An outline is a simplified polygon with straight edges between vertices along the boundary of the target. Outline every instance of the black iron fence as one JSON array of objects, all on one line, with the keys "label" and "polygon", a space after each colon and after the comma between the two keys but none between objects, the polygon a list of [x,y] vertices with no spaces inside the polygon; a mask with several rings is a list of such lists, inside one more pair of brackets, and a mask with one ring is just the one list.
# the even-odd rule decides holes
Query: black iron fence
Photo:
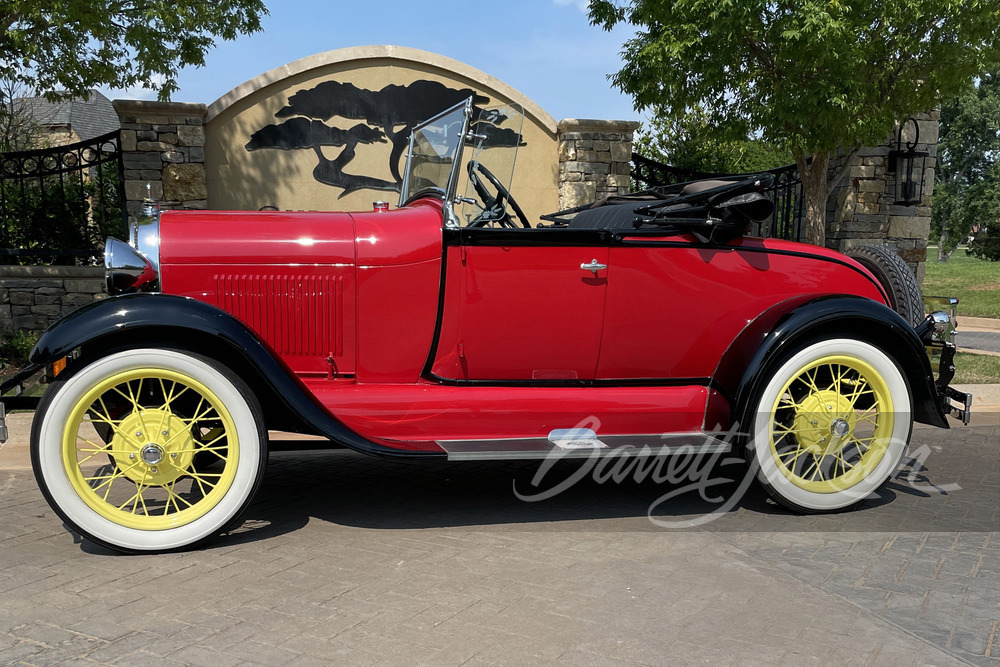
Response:
[{"label": "black iron fence", "polygon": [[98,264],[106,235],[121,236],[126,228],[126,212],[120,132],[116,131],[97,138],[54,148],[0,154],[0,264]]},{"label": "black iron fence", "polygon": [[[774,204],[774,210],[770,219],[761,223],[755,223],[750,232],[755,235],[798,241],[802,240],[802,224],[804,209],[804,200],[801,181],[796,164],[791,164],[767,171],[774,176],[772,185],[767,189],[766,194]],[[713,177],[728,176],[733,174],[719,174],[683,169],[663,164],[642,156],[637,153],[632,153],[631,178],[636,189],[646,189]]]}]

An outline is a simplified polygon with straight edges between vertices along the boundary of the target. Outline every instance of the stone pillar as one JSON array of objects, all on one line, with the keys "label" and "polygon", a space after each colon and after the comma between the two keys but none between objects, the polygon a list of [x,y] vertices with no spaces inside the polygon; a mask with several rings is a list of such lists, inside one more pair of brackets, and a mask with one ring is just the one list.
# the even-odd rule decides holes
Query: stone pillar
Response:
[{"label": "stone pillar", "polygon": [[[842,251],[861,244],[887,244],[893,246],[914,272],[919,282],[923,281],[930,225],[937,150],[940,109],[913,116],[919,129],[919,142],[914,150],[928,153],[924,166],[924,182],[921,203],[910,206],[897,205],[894,166],[889,164],[889,152],[896,149],[898,128],[878,146],[862,148],[853,159],[844,178],[832,194],[827,205],[827,246]],[[830,161],[830,174],[836,173],[844,163],[844,154]],[[911,123],[905,123],[903,142],[913,140]]]},{"label": "stone pillar", "polygon": [[559,193],[560,209],[564,210],[592,202],[610,195],[625,194],[629,192],[632,145],[634,132],[639,126],[639,122],[627,121],[565,119],[558,123],[559,175]]},{"label": "stone pillar", "polygon": [[207,209],[207,191],[204,146],[205,142],[204,121],[207,114],[207,105],[199,104],[129,100],[114,100],[113,105],[121,120],[125,187],[129,218],[137,216],[147,195],[147,183],[152,198],[164,209]]}]

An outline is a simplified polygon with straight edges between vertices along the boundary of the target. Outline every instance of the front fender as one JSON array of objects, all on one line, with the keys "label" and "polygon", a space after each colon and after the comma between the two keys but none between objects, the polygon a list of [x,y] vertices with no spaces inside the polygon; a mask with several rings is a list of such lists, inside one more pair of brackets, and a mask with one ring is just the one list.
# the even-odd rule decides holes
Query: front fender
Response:
[{"label": "front fender", "polygon": [[896,312],[884,305],[862,297],[838,295],[805,300],[797,299],[778,305],[751,322],[726,353],[717,370],[716,377],[722,387],[732,398],[735,418],[742,424],[749,424],[754,399],[762,389],[776,363],[809,340],[818,336],[855,338],[873,343],[896,361],[909,384],[913,396],[914,419],[919,422],[945,428],[949,427],[936,390],[933,373],[923,343],[909,324]]},{"label": "front fender", "polygon": [[245,326],[226,312],[202,302],[190,298],[156,293],[139,293],[117,296],[93,302],[74,311],[60,320],[43,333],[31,352],[30,359],[33,363],[49,363],[67,355],[76,348],[112,336],[155,328],[158,335],[164,327],[208,333],[223,340],[230,346],[239,345],[251,360],[264,362],[264,356],[274,362],[274,357]]},{"label": "front fender", "polygon": [[[200,341],[209,349],[224,349],[228,356],[239,361],[231,370],[241,375],[254,374],[252,386],[262,386],[310,429],[343,446],[369,454],[395,456],[436,456],[436,453],[411,452],[393,449],[370,441],[349,429],[327,412],[269,347],[241,322],[229,314],[213,306],[191,298],[165,294],[138,293],[113,297],[94,302],[71,313],[52,326],[41,336],[31,353],[30,360],[37,364],[47,364],[66,356],[79,347],[143,346],[144,340],[183,346],[185,342]],[[200,351],[197,343],[189,346],[194,353]]]}]

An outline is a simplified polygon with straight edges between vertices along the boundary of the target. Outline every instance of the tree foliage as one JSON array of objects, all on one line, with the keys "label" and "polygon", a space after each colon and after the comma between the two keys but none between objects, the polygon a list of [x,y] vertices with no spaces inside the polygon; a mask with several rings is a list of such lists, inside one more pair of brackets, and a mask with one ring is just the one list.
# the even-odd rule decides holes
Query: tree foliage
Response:
[{"label": "tree foliage", "polygon": [[672,118],[656,110],[649,121],[643,125],[637,133],[636,150],[642,155],[677,168],[697,172],[724,174],[750,173],[770,169],[788,164],[792,159],[790,153],[758,139],[747,138],[735,139],[720,138],[709,124],[707,111],[701,107],[688,110],[681,118]]},{"label": "tree foliage", "polygon": [[[0,200],[4,201],[0,214],[0,247],[40,251],[49,248],[54,252],[30,258],[30,263],[72,264],[77,258],[62,255],[57,251],[67,249],[82,250],[93,249],[98,256],[108,236],[120,236],[123,230],[120,187],[116,163],[106,163],[91,170],[87,178],[48,176],[37,178],[11,179],[0,181]],[[0,257],[0,264],[23,262],[15,256]],[[103,171],[99,178],[96,169]]]},{"label": "tree foliage", "polygon": [[0,36],[0,79],[26,83],[39,94],[62,90],[69,96],[85,96],[92,87],[103,86],[125,88],[138,85],[159,91],[160,99],[166,99],[177,89],[176,76],[183,66],[203,66],[205,53],[214,46],[216,36],[228,40],[261,30],[260,17],[267,13],[262,0],[99,0],[73,0],[66,2],[47,0],[0,0],[0,23],[5,30]]},{"label": "tree foliage", "polygon": [[969,245],[969,253],[977,258],[992,261],[1000,261],[1000,230],[996,224],[983,230],[975,236]]},{"label": "tree foliage", "polygon": [[711,109],[710,124],[720,135],[733,139],[758,133],[765,142],[788,149],[798,164],[805,191],[807,241],[824,243],[826,199],[844,172],[828,178],[827,169],[831,155],[840,147],[849,152],[883,140],[898,120],[934,107],[940,97],[952,97],[967,89],[975,77],[1000,62],[1000,4],[987,0],[794,0],[778,3],[770,0],[590,0],[590,20],[607,29],[626,22],[638,30],[623,46],[624,67],[610,77],[616,86],[632,96],[638,109],[659,106],[676,119],[695,106]]},{"label": "tree foliage", "polygon": [[986,74],[978,80],[974,89],[942,104],[935,202],[932,215],[931,235],[939,239],[939,261],[945,261],[960,243],[975,230],[996,222],[1000,214],[1000,81],[995,74]]}]

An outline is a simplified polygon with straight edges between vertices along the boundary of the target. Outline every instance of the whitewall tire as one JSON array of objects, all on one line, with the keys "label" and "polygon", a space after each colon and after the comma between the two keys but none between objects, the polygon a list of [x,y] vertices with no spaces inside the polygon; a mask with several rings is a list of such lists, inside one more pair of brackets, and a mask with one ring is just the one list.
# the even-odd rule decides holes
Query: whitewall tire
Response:
[{"label": "whitewall tire", "polygon": [[892,358],[874,345],[854,339],[835,338],[816,341],[793,353],[774,369],[755,402],[748,445],[748,458],[760,481],[773,499],[792,509],[805,512],[827,512],[851,508],[870,496],[894,474],[907,447],[912,425],[912,400],[907,381]]},{"label": "whitewall tire", "polygon": [[[36,479],[51,507],[75,530],[97,543],[128,552],[164,551],[190,546],[223,530],[234,521],[249,504],[260,480],[266,459],[266,432],[258,403],[245,383],[228,369],[205,357],[174,349],[133,349],[110,354],[63,373],[50,387],[36,411],[31,440],[31,453]],[[205,466],[206,457],[215,463]]]}]

